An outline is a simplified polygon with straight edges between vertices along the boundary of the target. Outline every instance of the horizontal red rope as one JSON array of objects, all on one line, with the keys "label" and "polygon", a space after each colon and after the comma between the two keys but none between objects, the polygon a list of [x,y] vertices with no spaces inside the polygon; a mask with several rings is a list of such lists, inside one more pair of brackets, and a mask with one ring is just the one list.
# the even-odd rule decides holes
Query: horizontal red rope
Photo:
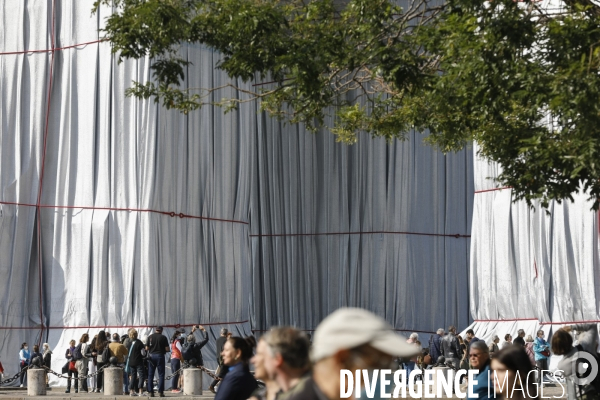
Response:
[{"label": "horizontal red rope", "polygon": [[442,237],[465,238],[470,238],[472,235],[454,234],[447,234],[425,233],[414,232],[394,231],[354,231],[352,232],[338,232],[316,233],[302,233],[280,234],[252,234],[248,236],[253,237],[285,237],[308,236],[323,236],[346,235],[380,234],[398,234],[409,235],[432,236]]},{"label": "horizontal red rope", "polygon": [[[427,331],[418,330],[400,329],[393,329],[394,331],[405,332],[428,333],[426,334],[434,334],[437,332]],[[266,330],[252,329],[252,332],[267,332],[270,330]],[[298,330],[309,332],[313,332],[316,330],[314,329],[300,329]]]},{"label": "horizontal red rope", "polygon": [[[154,328],[157,326],[162,326],[166,328],[176,328],[192,326],[197,325],[209,326],[218,325],[232,325],[248,323],[248,319],[243,321],[227,322],[199,323],[189,324],[175,324],[167,325],[169,324],[162,325],[158,324],[152,325],[108,325],[86,326],[47,326],[43,329],[99,329],[106,328],[110,329],[133,328]],[[39,329],[39,325],[35,327],[0,327],[0,329],[13,330],[35,330]]]},{"label": "horizontal red rope", "polygon": [[512,187],[506,186],[508,187],[495,188],[491,189],[479,190],[474,192],[475,194],[480,193],[490,192],[502,190],[507,189],[512,189]]},{"label": "horizontal red rope", "polygon": [[519,318],[515,319],[499,319],[479,320],[474,320],[474,322],[504,322],[523,321],[529,321],[533,320],[538,321],[538,319],[536,318]]},{"label": "horizontal red rope", "polygon": [[29,50],[22,51],[6,52],[0,52],[0,56],[3,55],[12,55],[27,54],[46,53],[68,49],[86,46],[88,45],[102,42],[104,39],[97,40],[83,43],[81,43],[72,45],[58,48],[51,49]]},{"label": "horizontal red rope", "polygon": [[198,216],[181,213],[177,213],[173,211],[165,211],[149,209],[129,208],[105,207],[77,206],[46,205],[41,204],[39,205],[27,203],[7,202],[0,201],[0,204],[9,205],[44,208],[67,209],[97,210],[119,211],[136,212],[141,212],[156,213],[166,215],[172,217],[186,218],[206,220],[213,221],[245,224],[248,225],[249,223],[244,221]]}]

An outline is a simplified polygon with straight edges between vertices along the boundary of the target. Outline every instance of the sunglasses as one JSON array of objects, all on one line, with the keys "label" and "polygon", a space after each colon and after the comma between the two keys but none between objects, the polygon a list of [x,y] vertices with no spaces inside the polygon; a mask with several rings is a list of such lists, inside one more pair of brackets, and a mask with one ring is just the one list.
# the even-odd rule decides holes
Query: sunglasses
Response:
[{"label": "sunglasses", "polygon": [[477,357],[481,356],[483,354],[477,353],[479,354],[474,354],[473,353],[469,354],[469,356],[470,358]]}]

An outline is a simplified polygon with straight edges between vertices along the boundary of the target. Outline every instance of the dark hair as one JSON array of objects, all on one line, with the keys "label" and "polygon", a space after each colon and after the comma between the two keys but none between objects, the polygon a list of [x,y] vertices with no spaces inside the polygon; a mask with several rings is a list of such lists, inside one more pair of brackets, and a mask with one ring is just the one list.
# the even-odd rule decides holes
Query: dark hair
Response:
[{"label": "dark hair", "polygon": [[25,342],[23,342],[21,346],[21,349],[25,349],[23,348],[28,344]]},{"label": "dark hair", "polygon": [[96,337],[95,347],[98,352],[102,352],[104,349],[108,344],[108,342],[105,331],[101,330],[98,334],[97,339]]},{"label": "dark hair", "polygon": [[551,348],[553,353],[557,355],[563,355],[569,352],[573,347],[573,339],[571,335],[567,331],[560,327],[552,336],[551,343]]},{"label": "dark hair", "polygon": [[39,352],[39,347],[38,345],[34,345],[33,347],[33,351],[35,352]]},{"label": "dark hair", "polygon": [[175,331],[171,338],[170,342],[173,343],[178,340],[180,340],[176,337],[181,333],[179,330],[175,330]]},{"label": "dark hair", "polygon": [[246,364],[253,355],[253,351],[254,345],[253,347],[254,340],[247,338],[236,337],[232,337],[227,340],[232,346],[236,350],[241,350],[241,360]]},{"label": "dark hair", "polygon": [[511,336],[511,335],[507,333],[504,338],[506,342],[507,340],[508,342],[508,340]]},{"label": "dark hair", "polygon": [[81,343],[87,343],[88,339],[89,341],[89,337],[88,333],[84,333],[81,337],[79,341]]},{"label": "dark hair", "polygon": [[525,350],[522,346],[508,346],[494,353],[493,358],[506,366],[510,370],[515,372],[515,375],[518,372],[521,382],[526,384],[530,383],[528,379],[528,375],[533,369],[530,359]]},{"label": "dark hair", "polygon": [[469,334],[474,335],[474,333],[473,329],[470,329],[466,331],[466,334]]}]

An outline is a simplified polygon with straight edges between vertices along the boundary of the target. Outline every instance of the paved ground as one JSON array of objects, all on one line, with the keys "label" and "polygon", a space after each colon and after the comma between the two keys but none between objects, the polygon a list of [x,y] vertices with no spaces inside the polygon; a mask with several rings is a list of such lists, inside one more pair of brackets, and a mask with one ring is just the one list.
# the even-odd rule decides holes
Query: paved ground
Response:
[{"label": "paved ground", "polygon": [[[117,399],[121,400],[128,399],[134,399],[140,397],[120,396],[105,396],[101,393],[84,393],[74,394],[76,393],[64,394],[65,388],[55,387],[48,391],[46,396],[36,397],[27,397],[27,390],[14,388],[0,388],[0,400],[26,400],[37,399],[41,400],[50,397],[54,400],[66,400],[75,399],[73,400],[102,399],[108,400]],[[557,385],[549,385],[544,387],[543,398],[566,398],[566,394],[563,394],[562,388]],[[181,394],[165,393],[166,397],[171,398],[184,398],[188,400],[195,399],[214,399],[214,395],[208,391],[204,391],[202,396],[185,396]],[[540,399],[543,397],[540,395]]]}]

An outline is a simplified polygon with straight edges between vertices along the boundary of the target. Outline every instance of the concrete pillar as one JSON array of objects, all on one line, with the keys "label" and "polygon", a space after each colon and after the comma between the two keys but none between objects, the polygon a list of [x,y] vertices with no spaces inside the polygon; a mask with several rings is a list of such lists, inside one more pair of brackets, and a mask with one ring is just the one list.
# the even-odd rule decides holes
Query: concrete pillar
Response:
[{"label": "concrete pillar", "polygon": [[202,395],[202,370],[194,367],[190,367],[183,370],[183,395]]},{"label": "concrete pillar", "polygon": [[119,367],[111,367],[104,368],[103,392],[105,396],[123,395],[123,369]]},{"label": "concrete pillar", "polygon": [[32,368],[27,370],[27,392],[28,396],[46,396],[46,371],[42,368]]}]

